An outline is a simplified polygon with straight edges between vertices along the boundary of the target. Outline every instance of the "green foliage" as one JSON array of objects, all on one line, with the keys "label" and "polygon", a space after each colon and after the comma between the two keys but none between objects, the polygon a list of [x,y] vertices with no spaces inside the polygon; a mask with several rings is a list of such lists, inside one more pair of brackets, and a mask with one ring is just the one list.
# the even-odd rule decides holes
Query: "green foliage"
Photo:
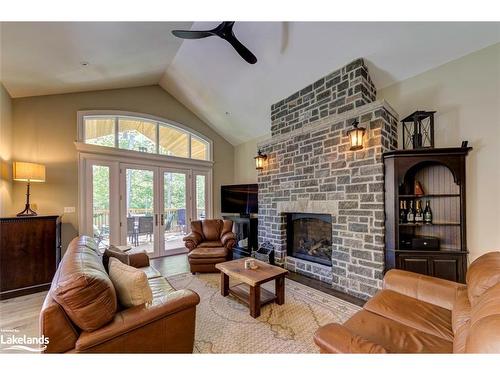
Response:
[{"label": "green foliage", "polygon": [[185,208],[186,202],[186,186],[185,175],[181,173],[164,173],[164,193],[165,209],[173,208],[176,209]]},{"label": "green foliage", "polygon": [[93,200],[94,210],[109,210],[109,167],[103,166],[93,165]]},{"label": "green foliage", "polygon": [[[153,197],[154,193],[153,172],[148,170],[132,169],[127,169],[126,184],[128,209],[137,210],[148,210],[149,214],[153,212]],[[185,208],[186,204],[186,176],[182,173],[178,173],[168,172],[164,174],[164,209],[178,209]],[[93,168],[93,198],[94,210],[109,210],[109,168],[106,166],[99,166],[95,165]],[[131,149],[152,152],[155,144],[138,132],[134,132],[126,132],[120,134],[119,141],[119,147],[125,149]],[[205,176],[199,174],[196,178],[196,205],[199,210],[204,210],[205,206]],[[114,146],[114,135],[107,135],[94,139],[91,143],[106,146]]]},{"label": "green foliage", "polygon": [[128,209],[148,209],[149,213],[153,212],[154,187],[153,182],[153,171],[137,169],[127,169],[126,186],[128,201]]},{"label": "green foliage", "polygon": [[196,178],[196,204],[198,209],[204,209],[205,207],[205,176],[201,175],[197,175]]},{"label": "green foliage", "polygon": [[[153,172],[148,170],[132,169],[128,169],[126,182],[128,194],[128,207],[131,209],[153,209]],[[178,209],[185,208],[186,196],[185,175],[181,173],[165,173],[164,182],[164,189],[165,209]],[[109,209],[109,167],[94,165],[93,168],[93,201],[95,210],[105,210]],[[204,205],[204,193],[199,193],[202,194]]]}]

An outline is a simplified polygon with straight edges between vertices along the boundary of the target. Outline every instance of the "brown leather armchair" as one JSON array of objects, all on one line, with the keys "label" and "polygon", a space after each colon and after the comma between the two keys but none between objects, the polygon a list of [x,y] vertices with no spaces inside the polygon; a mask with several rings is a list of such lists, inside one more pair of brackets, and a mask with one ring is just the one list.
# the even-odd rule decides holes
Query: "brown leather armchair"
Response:
[{"label": "brown leather armchair", "polygon": [[232,231],[233,222],[230,220],[209,219],[205,220],[191,221],[191,233],[184,237],[185,245],[190,251],[188,257],[191,272],[220,272],[215,268],[215,264],[230,260],[232,259],[232,250],[236,242],[236,236]]},{"label": "brown leather armchair", "polygon": [[383,289],[367,302],[362,309],[341,325],[333,323],[318,328],[313,339],[323,353],[500,353],[500,252],[490,252],[476,259],[469,267],[465,285],[450,281],[400,270],[389,270],[384,277]]},{"label": "brown leather armchair", "polygon": [[194,341],[196,307],[200,300],[198,295],[190,290],[175,290],[161,274],[149,264],[149,258],[146,253],[129,254],[127,264],[145,271],[153,296],[153,304],[123,308],[117,302],[116,292],[103,264],[103,260],[98,251],[95,241],[91,237],[81,236],[71,242],[57,270],[40,313],[40,335],[50,338],[44,353],[192,353]]}]

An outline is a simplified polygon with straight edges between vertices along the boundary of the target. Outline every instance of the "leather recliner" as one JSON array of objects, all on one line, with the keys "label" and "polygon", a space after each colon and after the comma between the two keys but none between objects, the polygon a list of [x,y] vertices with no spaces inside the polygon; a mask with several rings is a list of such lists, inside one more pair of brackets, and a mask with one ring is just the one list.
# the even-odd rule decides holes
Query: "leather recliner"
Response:
[{"label": "leather recliner", "polygon": [[215,268],[215,264],[227,261],[232,259],[232,250],[236,242],[236,236],[232,231],[233,222],[230,220],[209,219],[205,220],[191,221],[191,233],[184,237],[185,245],[189,250],[188,259],[190,265],[190,269],[193,274],[197,272],[220,272]]},{"label": "leather recliner", "polygon": [[500,252],[490,252],[476,259],[469,267],[465,285],[428,276],[400,270],[391,270],[386,273],[383,283],[383,289],[365,304],[363,309],[355,314],[343,324],[329,324],[317,329],[314,338],[322,353],[500,353]]},{"label": "leather recliner", "polygon": [[50,339],[44,353],[192,353],[194,341],[196,307],[200,300],[198,295],[190,290],[175,290],[161,274],[149,264],[149,257],[144,253],[129,254],[129,264],[145,272],[153,294],[152,304],[123,308],[119,305],[114,287],[106,271],[95,241],[91,237],[82,236],[74,239],[70,244],[54,276],[51,287],[40,312],[40,334]]}]

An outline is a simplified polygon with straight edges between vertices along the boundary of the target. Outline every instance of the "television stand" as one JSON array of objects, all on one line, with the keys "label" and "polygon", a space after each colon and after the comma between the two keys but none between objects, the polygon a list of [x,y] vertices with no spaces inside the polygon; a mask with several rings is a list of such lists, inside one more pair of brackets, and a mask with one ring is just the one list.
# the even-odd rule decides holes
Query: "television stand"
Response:
[{"label": "television stand", "polygon": [[252,250],[258,250],[257,230],[258,222],[257,217],[252,217],[249,215],[242,215],[223,215],[224,220],[233,220],[233,231],[236,235],[236,244],[233,248],[233,254],[237,257],[250,257]]}]

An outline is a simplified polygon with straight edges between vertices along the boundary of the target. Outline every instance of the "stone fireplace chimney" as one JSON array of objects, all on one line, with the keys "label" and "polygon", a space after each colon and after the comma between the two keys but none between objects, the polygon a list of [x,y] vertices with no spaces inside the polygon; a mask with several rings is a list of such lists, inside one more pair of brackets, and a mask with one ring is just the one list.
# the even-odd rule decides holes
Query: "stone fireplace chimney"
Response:
[{"label": "stone fireplace chimney", "polygon": [[271,130],[272,136],[288,133],[301,128],[305,125],[335,114],[341,114],[363,106],[374,101],[376,97],[376,89],[371,80],[363,60],[360,58],[322,78],[275,104],[271,108]]},{"label": "stone fireplace chimney", "polygon": [[[269,240],[276,248],[276,261],[288,269],[330,283],[334,288],[364,299],[371,297],[381,286],[382,274],[384,267],[384,181],[382,153],[397,148],[397,130],[398,114],[384,101],[375,101],[376,91],[363,60],[357,59],[271,106],[271,138],[258,144],[262,151],[268,155],[267,164],[258,176],[259,192],[259,244]],[[332,230],[331,243],[323,239],[321,244],[316,244],[314,238],[303,238],[300,245],[307,244],[309,250],[331,245],[331,266],[326,262],[315,262],[313,258],[289,256],[294,253],[287,243],[287,217],[289,213],[331,215]],[[364,149],[357,151],[349,151],[350,145],[346,133],[355,119],[366,129]]]}]

